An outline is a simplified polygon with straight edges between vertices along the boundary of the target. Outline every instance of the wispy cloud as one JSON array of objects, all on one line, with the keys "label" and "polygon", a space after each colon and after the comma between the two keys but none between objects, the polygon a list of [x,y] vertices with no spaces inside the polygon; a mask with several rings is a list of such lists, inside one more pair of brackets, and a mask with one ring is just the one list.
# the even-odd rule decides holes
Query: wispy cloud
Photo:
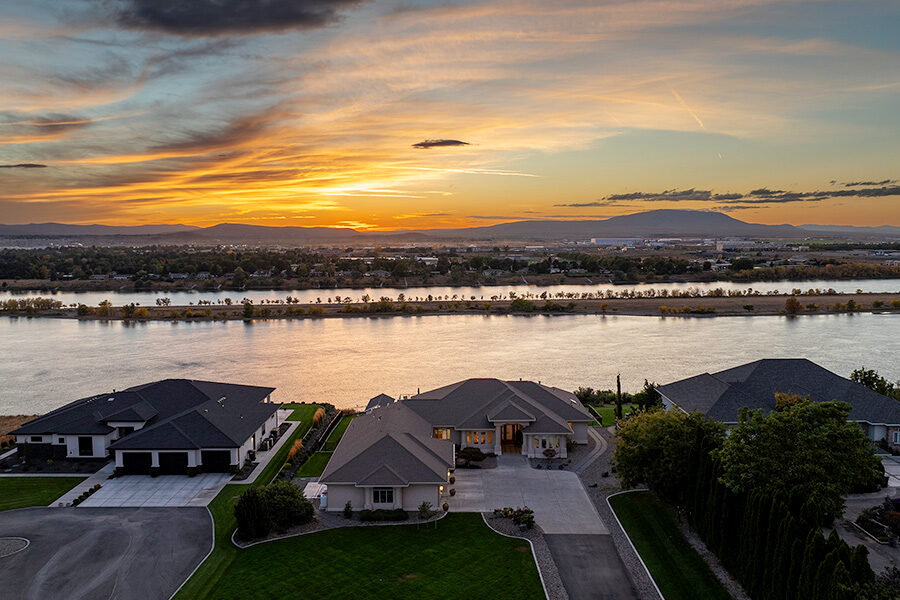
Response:
[{"label": "wispy cloud", "polygon": [[0,164],[0,168],[5,169],[28,169],[45,168],[48,166],[44,164],[34,163],[19,163],[17,164]]},{"label": "wispy cloud", "polygon": [[428,149],[437,147],[467,146],[471,144],[459,140],[449,139],[428,139],[412,144],[412,148],[423,149]]}]

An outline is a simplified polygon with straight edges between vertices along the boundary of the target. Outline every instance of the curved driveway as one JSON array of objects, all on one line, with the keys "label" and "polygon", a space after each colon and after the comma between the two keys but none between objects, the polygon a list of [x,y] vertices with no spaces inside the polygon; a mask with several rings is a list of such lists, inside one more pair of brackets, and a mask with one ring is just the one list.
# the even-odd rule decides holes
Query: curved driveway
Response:
[{"label": "curved driveway", "polygon": [[35,508],[0,512],[0,536],[17,536],[29,539],[31,543],[24,551],[0,559],[0,588],[4,600],[167,600],[211,549],[212,523],[206,508],[81,508]]}]

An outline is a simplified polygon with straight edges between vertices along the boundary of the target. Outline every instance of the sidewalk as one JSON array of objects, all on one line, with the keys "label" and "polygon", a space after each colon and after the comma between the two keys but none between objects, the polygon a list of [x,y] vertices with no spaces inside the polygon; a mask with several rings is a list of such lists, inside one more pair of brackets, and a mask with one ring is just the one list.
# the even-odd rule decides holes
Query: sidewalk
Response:
[{"label": "sidewalk", "polygon": [[49,506],[57,506],[61,504],[64,506],[98,483],[102,486],[113,472],[116,464],[112,461],[98,471],[77,485],[62,496],[52,502]]}]

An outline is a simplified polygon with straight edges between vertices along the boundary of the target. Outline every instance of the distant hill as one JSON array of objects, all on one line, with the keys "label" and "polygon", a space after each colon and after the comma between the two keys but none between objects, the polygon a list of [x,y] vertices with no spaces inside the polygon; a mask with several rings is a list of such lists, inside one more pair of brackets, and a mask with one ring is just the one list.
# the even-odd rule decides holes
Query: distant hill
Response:
[{"label": "distant hill", "polygon": [[192,231],[200,229],[199,227],[179,224],[171,225],[110,226],[106,225],[80,225],[56,223],[37,223],[17,225],[0,225],[0,235],[17,236],[101,236],[124,235],[158,235]]},{"label": "distant hill", "polygon": [[872,227],[845,226],[835,225],[827,225],[805,224],[797,227],[806,231],[823,232],[860,234],[865,235],[882,235],[896,237],[900,237],[900,227],[887,225]]},{"label": "distant hill", "polygon": [[780,238],[807,237],[809,233],[791,225],[767,225],[744,222],[721,213],[690,210],[660,209],[609,218],[604,220],[581,220],[575,221],[541,220],[519,221],[483,227],[459,229],[425,230],[430,236],[439,237],[478,239],[484,238],[583,239],[593,237],[638,237],[647,236],[670,237],[703,237],[736,236]]}]

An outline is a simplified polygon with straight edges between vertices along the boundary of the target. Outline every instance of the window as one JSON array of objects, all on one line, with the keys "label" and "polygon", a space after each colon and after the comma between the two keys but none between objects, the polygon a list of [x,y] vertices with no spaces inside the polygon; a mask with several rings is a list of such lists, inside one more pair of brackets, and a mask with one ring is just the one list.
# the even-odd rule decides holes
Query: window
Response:
[{"label": "window", "polygon": [[439,439],[450,439],[450,428],[433,428],[433,437]]},{"label": "window", "polygon": [[35,443],[41,443],[42,441],[42,436],[31,436],[30,438],[30,442]]},{"label": "window", "polygon": [[466,442],[467,444],[471,444],[472,442],[472,432],[470,431],[466,433]]},{"label": "window", "polygon": [[481,444],[485,444],[486,442],[486,434],[485,432],[481,432],[480,437],[480,442]]},{"label": "window", "polygon": [[547,442],[546,438],[542,438],[541,441],[541,447],[543,448],[547,448]]},{"label": "window", "polygon": [[88,436],[78,437],[78,448],[79,456],[93,456],[93,442],[92,438]]},{"label": "window", "polygon": [[488,431],[487,434],[487,443],[492,444],[493,442],[493,431]]},{"label": "window", "polygon": [[893,432],[893,442],[896,444],[900,444],[900,430]]},{"label": "window", "polygon": [[65,444],[65,438],[61,437],[59,438],[58,439],[58,443],[61,444]]},{"label": "window", "polygon": [[376,504],[393,504],[393,488],[373,488],[373,502]]}]

